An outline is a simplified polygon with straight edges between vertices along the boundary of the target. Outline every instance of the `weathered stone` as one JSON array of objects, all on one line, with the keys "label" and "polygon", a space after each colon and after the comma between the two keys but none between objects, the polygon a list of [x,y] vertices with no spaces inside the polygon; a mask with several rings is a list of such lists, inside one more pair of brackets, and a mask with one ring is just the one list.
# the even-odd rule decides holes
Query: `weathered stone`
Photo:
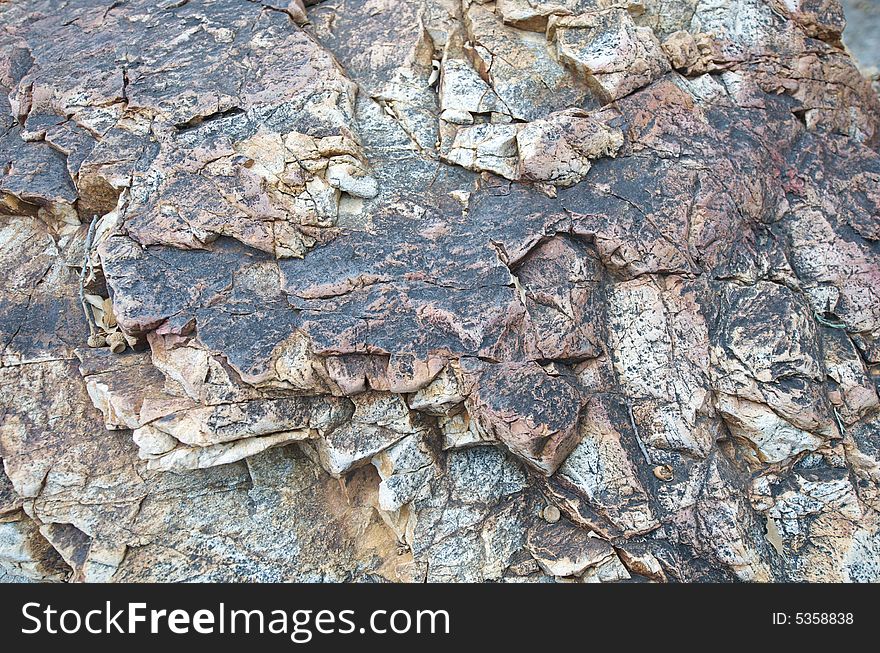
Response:
[{"label": "weathered stone", "polygon": [[876,518],[866,516],[858,498],[858,493],[849,478],[841,457],[830,451],[823,454],[812,454],[803,458],[784,482],[772,472],[755,480],[753,490],[756,508],[765,513],[768,523],[772,521],[781,543],[780,555],[790,576],[802,581],[847,582],[876,582],[880,571],[877,562],[878,541],[874,523]]},{"label": "weathered stone", "polygon": [[546,119],[533,121],[517,133],[517,144],[520,160],[520,176],[526,180],[548,182],[562,187],[573,185],[585,177],[590,168],[590,160],[605,156],[615,156],[623,143],[623,137],[620,131],[606,126],[592,118],[588,114],[576,111],[553,113]]},{"label": "weathered stone", "polygon": [[483,78],[487,78],[493,90],[506,107],[505,112],[513,119],[529,121],[543,117],[552,112],[574,106],[592,108],[597,105],[588,86],[576,73],[554,59],[543,36],[539,36],[504,25],[501,17],[484,4],[467,3],[466,14],[463,18],[469,40],[472,44],[474,65]]},{"label": "weathered stone", "polygon": [[496,448],[483,446],[448,453],[443,465],[409,507],[408,539],[415,558],[429,561],[426,580],[451,582],[499,580],[517,552],[523,549],[528,518],[536,511],[535,499],[529,489],[527,477],[523,470]]},{"label": "weathered stone", "polygon": [[40,533],[35,523],[21,512],[14,518],[5,518],[0,524],[0,582],[26,582],[30,581],[53,582],[68,580],[69,571],[57,551]]},{"label": "weathered stone", "polygon": [[[730,286],[725,289],[728,309],[720,319],[716,340],[718,344],[712,350],[719,392],[718,407],[733,434],[752,442],[760,459],[778,463],[799,452],[817,449],[827,437],[839,436],[831,411],[819,385],[822,379],[815,322],[810,318],[805,302],[786,287],[772,283],[762,283],[749,287]],[[782,331],[768,332],[767,325],[751,316],[772,316],[787,327]]]},{"label": "weathered stone", "polygon": [[492,172],[508,178],[517,178],[517,127],[513,125],[499,124],[485,124],[457,129],[448,150],[443,156],[447,161],[469,169],[479,171],[483,170]]},{"label": "weathered stone", "polygon": [[367,463],[374,456],[406,436],[416,432],[418,427],[413,422],[405,402],[399,396],[375,393],[364,393],[353,396],[354,409],[348,422],[330,428],[315,443],[318,459],[327,472],[337,477],[360,465]]},{"label": "weathered stone", "polygon": [[838,43],[845,24],[844,12],[838,0],[771,0],[771,4],[775,10],[790,18],[803,29],[809,36],[833,43]]},{"label": "weathered stone", "polygon": [[553,17],[548,26],[548,36],[555,44],[559,59],[583,74],[607,101],[616,100],[649,83],[668,71],[669,65],[661,50],[659,42],[650,29],[636,26],[626,9],[616,9],[586,13],[575,16]]},{"label": "weathered stone", "polygon": [[527,548],[544,571],[551,575],[561,577],[580,576],[589,568],[603,563],[608,558],[617,556],[608,542],[589,536],[588,532],[564,521],[553,523],[538,522],[529,532],[527,538]]},{"label": "weathered stone", "polygon": [[703,34],[692,34],[684,30],[680,30],[671,34],[662,42],[661,46],[674,69],[679,70],[689,75],[698,75],[712,71],[715,67],[713,61],[713,44],[711,35]]},{"label": "weathered stone", "polygon": [[506,445],[512,451],[547,475],[553,473],[577,444],[579,436],[578,426],[581,410],[581,398],[575,385],[565,377],[548,372],[535,363],[519,365],[489,365],[480,372],[478,381],[468,403],[470,413],[479,424],[479,428]]},{"label": "weathered stone", "polygon": [[611,582],[642,581],[877,581],[880,555],[880,399],[880,98],[841,45],[843,22],[837,1],[570,0],[287,2],[47,2],[11,1],[0,4],[0,452],[0,579],[93,581],[196,580]]},{"label": "weathered stone", "polygon": [[643,481],[648,464],[642,453],[638,435],[630,425],[626,406],[611,396],[595,396],[587,406],[581,428],[583,433],[579,443],[556,474],[548,482],[548,491],[559,499],[572,520],[606,537],[621,534],[628,536],[649,532],[659,526],[652,500],[645,488],[650,486]]}]

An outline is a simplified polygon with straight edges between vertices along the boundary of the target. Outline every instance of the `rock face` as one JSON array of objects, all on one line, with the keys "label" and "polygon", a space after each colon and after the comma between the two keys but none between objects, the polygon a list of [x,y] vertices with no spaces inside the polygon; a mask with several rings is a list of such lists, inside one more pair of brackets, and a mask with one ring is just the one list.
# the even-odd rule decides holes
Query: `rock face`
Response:
[{"label": "rock face", "polygon": [[0,6],[0,579],[18,581],[306,580],[311,581],[880,581],[880,99],[842,46],[843,14],[837,1],[383,0],[308,3],[234,0],[13,2]]}]

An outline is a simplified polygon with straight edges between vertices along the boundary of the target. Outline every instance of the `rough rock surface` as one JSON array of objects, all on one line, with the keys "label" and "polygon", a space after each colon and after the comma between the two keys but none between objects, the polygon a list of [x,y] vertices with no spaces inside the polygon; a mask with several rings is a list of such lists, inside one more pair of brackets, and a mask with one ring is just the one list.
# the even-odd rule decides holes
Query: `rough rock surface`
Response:
[{"label": "rough rock surface", "polygon": [[786,581],[880,581],[880,99],[841,44],[845,20],[838,0],[497,0],[326,0],[319,2],[76,0],[65,3],[10,1],[0,7],[0,581],[238,580],[599,582]]}]

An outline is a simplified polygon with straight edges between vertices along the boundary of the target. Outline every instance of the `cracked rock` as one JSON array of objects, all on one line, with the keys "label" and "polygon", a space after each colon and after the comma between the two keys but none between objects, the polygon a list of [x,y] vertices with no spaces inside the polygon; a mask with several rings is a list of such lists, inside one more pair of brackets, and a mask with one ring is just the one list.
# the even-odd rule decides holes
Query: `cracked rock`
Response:
[{"label": "cracked rock", "polygon": [[0,4],[0,581],[878,582],[880,572],[880,98],[841,44],[845,22],[837,0],[497,0],[351,0],[344,2],[30,2],[14,0]]},{"label": "cracked rock", "polygon": [[[553,524],[538,521],[534,528],[529,531],[527,538],[527,548],[544,571],[549,574],[558,577],[582,576],[588,570],[599,577],[609,578],[609,573],[600,571],[606,564],[608,560],[616,558],[616,554],[608,542],[597,538],[589,537],[588,533],[564,521],[560,521]],[[621,566],[618,560],[617,565]]]},{"label": "cracked rock", "polygon": [[584,13],[576,16],[553,17],[548,26],[548,37],[555,43],[558,58],[583,75],[601,94],[605,100],[612,101],[624,96],[658,78],[669,69],[669,65],[652,30],[635,24],[627,11],[622,9],[610,9],[605,11]]}]

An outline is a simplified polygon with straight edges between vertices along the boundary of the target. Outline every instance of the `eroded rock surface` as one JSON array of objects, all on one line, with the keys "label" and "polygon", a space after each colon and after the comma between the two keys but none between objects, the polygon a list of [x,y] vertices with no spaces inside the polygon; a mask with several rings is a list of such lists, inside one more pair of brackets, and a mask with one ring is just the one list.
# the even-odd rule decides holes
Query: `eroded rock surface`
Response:
[{"label": "eroded rock surface", "polygon": [[838,1],[347,0],[301,3],[77,0],[66,4],[14,1],[0,6],[0,576],[13,581],[207,580],[607,582],[880,581],[880,99],[841,44],[845,22]]}]

